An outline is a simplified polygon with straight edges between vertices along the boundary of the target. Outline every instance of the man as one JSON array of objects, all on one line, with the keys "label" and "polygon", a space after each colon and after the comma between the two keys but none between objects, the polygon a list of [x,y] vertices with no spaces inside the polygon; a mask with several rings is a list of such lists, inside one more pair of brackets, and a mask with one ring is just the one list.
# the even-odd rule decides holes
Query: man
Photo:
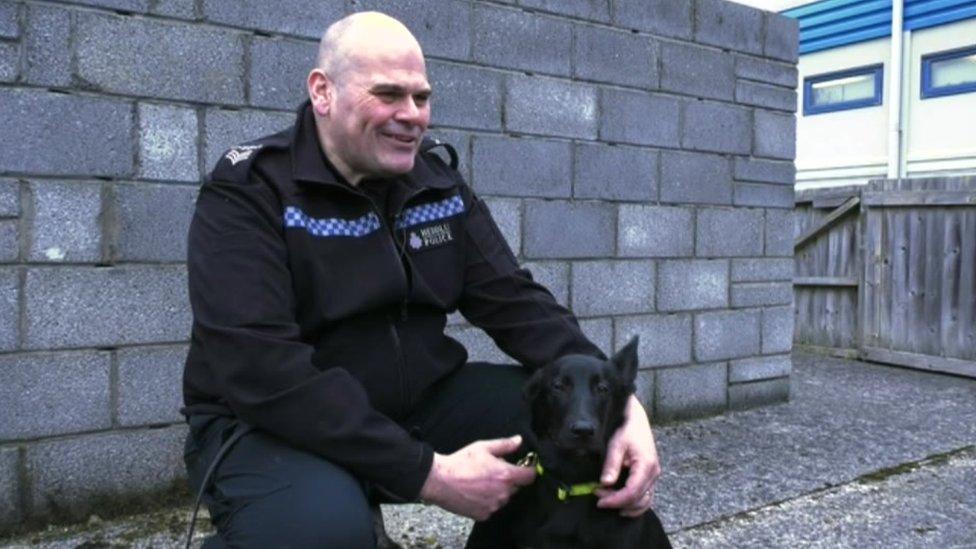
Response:
[{"label": "man", "polygon": [[[310,101],[301,106],[294,128],[228,151],[202,186],[189,236],[189,273],[194,322],[183,390],[190,427],[185,456],[192,486],[199,489],[209,466],[218,462],[204,497],[219,532],[207,546],[369,547],[374,544],[368,501],[424,501],[475,519],[480,538],[503,547],[505,527],[487,520],[518,488],[534,481],[534,471],[503,459],[518,450],[526,412],[519,390],[528,368],[466,363],[464,347],[443,334],[446,314],[457,309],[520,362],[532,368],[571,352],[603,356],[581,333],[575,319],[519,267],[484,204],[438,156],[419,150],[430,118],[430,93],[421,46],[401,23],[380,13],[354,14],[332,25],[322,38],[317,66],[306,79]],[[659,468],[652,435],[643,407],[632,397],[625,425],[615,434],[602,481],[609,488],[624,467],[630,470],[626,486],[619,490],[601,489],[599,504],[635,517],[648,509]]]}]

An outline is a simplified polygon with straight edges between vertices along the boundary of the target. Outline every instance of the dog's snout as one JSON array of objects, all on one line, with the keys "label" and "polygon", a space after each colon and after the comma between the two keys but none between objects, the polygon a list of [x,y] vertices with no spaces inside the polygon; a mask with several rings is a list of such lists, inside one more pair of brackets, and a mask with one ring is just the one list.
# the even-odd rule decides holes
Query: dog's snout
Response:
[{"label": "dog's snout", "polygon": [[595,426],[592,422],[586,421],[577,421],[572,424],[570,429],[573,435],[579,438],[587,438],[592,436],[595,432]]}]

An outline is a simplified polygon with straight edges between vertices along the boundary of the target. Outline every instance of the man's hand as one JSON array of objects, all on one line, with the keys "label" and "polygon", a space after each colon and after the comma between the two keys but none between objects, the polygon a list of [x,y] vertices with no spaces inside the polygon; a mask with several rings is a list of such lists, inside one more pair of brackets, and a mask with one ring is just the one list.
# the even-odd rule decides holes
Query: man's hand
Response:
[{"label": "man's hand", "polygon": [[[610,441],[600,481],[602,486],[595,491],[599,499],[596,506],[603,508],[619,508],[621,516],[636,517],[644,513],[652,506],[654,484],[661,472],[654,439],[645,410],[638,400],[632,394],[627,406],[625,423],[614,433]],[[625,486],[615,491],[611,488],[618,479],[622,465],[630,470]]]},{"label": "man's hand", "polygon": [[485,520],[507,503],[511,495],[520,487],[533,483],[535,476],[534,468],[512,465],[500,458],[517,450],[521,443],[521,436],[514,437],[475,442],[449,455],[435,454],[431,470],[419,495],[423,500],[437,505],[449,511],[480,521]]}]

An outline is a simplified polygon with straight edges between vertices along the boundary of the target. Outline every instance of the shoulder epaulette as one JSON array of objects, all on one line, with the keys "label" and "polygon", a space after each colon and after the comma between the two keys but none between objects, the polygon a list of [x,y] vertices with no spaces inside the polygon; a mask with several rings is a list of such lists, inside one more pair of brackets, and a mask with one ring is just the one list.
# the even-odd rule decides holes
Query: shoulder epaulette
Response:
[{"label": "shoulder epaulette", "polygon": [[267,136],[232,147],[223,153],[217,162],[212,172],[212,178],[216,180],[233,181],[242,181],[246,180],[253,164],[262,152],[268,149],[283,148],[288,146],[288,137],[287,130]]},{"label": "shoulder epaulette", "polygon": [[422,140],[420,148],[420,153],[426,153],[437,147],[443,147],[447,151],[450,158],[449,164],[452,169],[457,170],[459,162],[459,158],[457,153],[453,146],[438,139],[426,137]]}]

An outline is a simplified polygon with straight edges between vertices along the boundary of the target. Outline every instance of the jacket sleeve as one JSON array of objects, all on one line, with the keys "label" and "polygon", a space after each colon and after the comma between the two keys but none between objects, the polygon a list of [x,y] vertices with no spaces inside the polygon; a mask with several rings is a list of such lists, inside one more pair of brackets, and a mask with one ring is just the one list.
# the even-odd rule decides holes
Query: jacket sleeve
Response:
[{"label": "jacket sleeve", "polygon": [[459,304],[459,310],[472,324],[483,329],[504,352],[528,367],[538,367],[567,354],[584,354],[606,359],[605,355],[585,337],[572,313],[558,303],[546,288],[534,281],[530,272],[521,268],[483,201],[471,192],[465,228],[466,246],[466,260],[463,291]]},{"label": "jacket sleeve", "polygon": [[296,305],[288,263],[280,202],[269,186],[252,173],[248,182],[208,181],[201,189],[189,234],[188,259],[190,299],[194,317],[194,344],[199,343],[220,396],[238,418],[297,447],[316,453],[403,500],[416,500],[434,459],[432,449],[413,438],[393,421],[372,408],[363,386],[342,367],[319,371],[312,363],[313,348],[302,339],[295,315]]}]

